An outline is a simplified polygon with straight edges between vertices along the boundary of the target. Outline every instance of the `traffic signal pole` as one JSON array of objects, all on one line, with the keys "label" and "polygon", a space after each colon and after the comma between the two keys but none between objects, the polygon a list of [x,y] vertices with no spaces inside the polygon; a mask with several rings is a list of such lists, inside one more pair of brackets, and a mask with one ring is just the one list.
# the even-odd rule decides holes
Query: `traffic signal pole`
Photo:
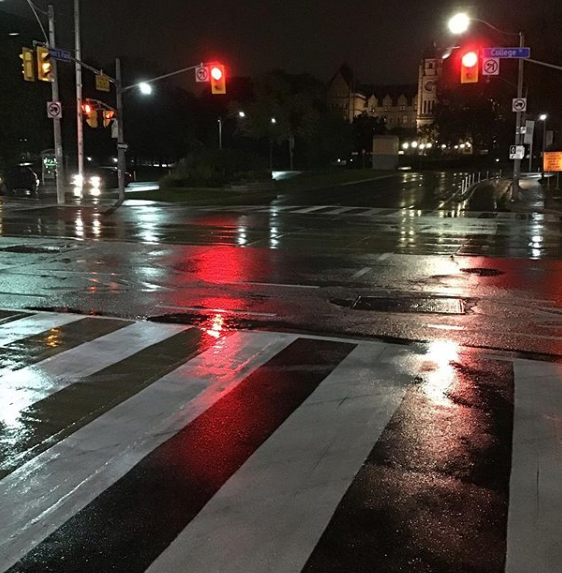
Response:
[{"label": "traffic signal pole", "polygon": [[121,65],[120,59],[116,58],[116,98],[118,137],[117,144],[118,166],[118,185],[119,189],[118,200],[114,208],[118,207],[125,201],[126,155],[126,146],[124,138],[123,103],[123,91]]},{"label": "traffic signal pole", "polygon": [[83,84],[82,79],[81,50],[80,8],[80,0],[74,0],[74,20],[75,42],[75,66],[76,88],[76,109],[77,131],[77,159],[78,175],[82,178],[84,174],[84,141],[82,115]]},{"label": "traffic signal pole", "polygon": [[[58,118],[53,119],[54,137],[54,142],[56,161],[56,176],[57,198],[57,203],[62,206],[65,202],[65,191],[64,187],[65,183],[64,176],[64,159],[61,128],[61,120]],[[49,36],[49,47],[56,47],[55,22],[54,9],[52,5],[48,5]],[[53,101],[59,101],[59,89],[57,67],[56,60],[51,59],[52,73],[52,80],[51,84]]]},{"label": "traffic signal pole", "polygon": [[[511,201],[515,201],[518,197],[519,193],[519,182],[521,174],[521,159],[514,159],[513,179],[512,186]],[[518,68],[517,98],[520,99],[523,97],[524,69],[524,59],[519,57]],[[516,127],[515,144],[519,145],[523,144],[524,139],[521,131],[523,114],[521,112],[517,112],[516,117]],[[519,32],[519,36],[521,49],[525,46],[525,37],[523,32]]]}]

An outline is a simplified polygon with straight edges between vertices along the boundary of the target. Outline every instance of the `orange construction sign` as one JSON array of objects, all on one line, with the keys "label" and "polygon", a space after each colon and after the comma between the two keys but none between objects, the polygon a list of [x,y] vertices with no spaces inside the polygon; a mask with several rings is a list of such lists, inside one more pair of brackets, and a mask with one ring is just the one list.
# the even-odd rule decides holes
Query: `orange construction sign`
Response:
[{"label": "orange construction sign", "polygon": [[562,152],[545,152],[543,159],[543,166],[544,172],[562,172]]}]

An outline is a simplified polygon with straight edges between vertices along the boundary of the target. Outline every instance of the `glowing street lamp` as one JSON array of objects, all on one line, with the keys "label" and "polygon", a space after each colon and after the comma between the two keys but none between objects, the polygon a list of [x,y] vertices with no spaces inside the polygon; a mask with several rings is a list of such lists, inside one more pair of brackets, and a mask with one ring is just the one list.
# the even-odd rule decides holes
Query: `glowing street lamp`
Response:
[{"label": "glowing street lamp", "polygon": [[149,83],[145,82],[141,82],[138,87],[139,87],[140,92],[144,95],[150,95],[153,93],[153,89],[151,85]]},{"label": "glowing street lamp", "polygon": [[470,17],[465,13],[459,13],[449,19],[448,25],[450,32],[456,35],[463,34],[469,29],[470,25]]}]

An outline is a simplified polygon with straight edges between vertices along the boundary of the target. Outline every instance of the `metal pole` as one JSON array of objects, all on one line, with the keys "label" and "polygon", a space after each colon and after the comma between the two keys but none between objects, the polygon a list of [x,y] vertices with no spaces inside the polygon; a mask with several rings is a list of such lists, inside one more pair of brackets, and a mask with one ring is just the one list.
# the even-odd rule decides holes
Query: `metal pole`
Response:
[{"label": "metal pole", "polygon": [[547,136],[547,120],[545,119],[543,123],[543,131],[542,152],[542,161],[541,172],[543,178],[545,173],[544,170],[544,160],[547,144],[546,146]]},{"label": "metal pole", "polygon": [[[511,201],[516,201],[519,191],[519,182],[521,170],[521,159],[515,159],[514,162],[512,191],[511,196]],[[518,64],[518,75],[517,98],[522,98],[523,94],[524,70],[524,59],[520,58]],[[522,142],[521,126],[522,113],[517,111],[516,118],[516,129],[515,144],[519,146]],[[525,39],[524,32],[519,32],[520,42],[520,47],[524,47]]]},{"label": "metal pole", "polygon": [[82,107],[83,87],[82,80],[81,53],[80,7],[80,0],[74,0],[74,20],[75,42],[75,57],[76,93],[76,111],[77,133],[77,159],[78,175],[82,178],[84,174],[84,149],[83,130]]},{"label": "metal pole", "polygon": [[533,130],[533,135],[531,139],[530,146],[529,165],[529,173],[532,173],[533,158],[534,138],[534,132]]},{"label": "metal pole", "polygon": [[116,99],[117,115],[118,137],[117,144],[119,197],[115,207],[117,207],[123,203],[125,199],[125,185],[126,163],[126,147],[124,139],[123,95],[122,77],[121,68],[121,63],[119,57],[116,60]]},{"label": "metal pole", "polygon": [[[64,187],[65,183],[64,166],[64,159],[61,129],[61,123],[60,119],[53,119],[54,142],[56,161],[56,175],[57,197],[57,202],[60,206],[65,203],[65,191]],[[55,24],[54,6],[50,5],[48,7],[49,33],[49,47],[56,47]],[[59,89],[57,67],[56,60],[51,59],[52,75],[53,80],[51,84],[53,101],[59,101]]]},{"label": "metal pole", "polygon": [[218,119],[218,130],[219,146],[219,150],[222,150],[222,119],[220,116]]}]

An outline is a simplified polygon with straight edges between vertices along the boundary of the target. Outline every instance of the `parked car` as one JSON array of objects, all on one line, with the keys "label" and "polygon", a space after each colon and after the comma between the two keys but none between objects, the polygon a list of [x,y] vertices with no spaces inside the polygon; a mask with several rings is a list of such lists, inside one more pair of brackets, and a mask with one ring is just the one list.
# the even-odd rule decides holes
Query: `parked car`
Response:
[{"label": "parked car", "polygon": [[[83,181],[77,174],[72,177],[71,182],[74,187],[93,190],[96,189],[113,189],[118,188],[118,172],[117,167],[109,166],[99,166],[101,167],[92,168],[85,171]],[[126,187],[132,180],[132,177],[130,173],[126,171],[125,178],[125,183]]]},{"label": "parked car", "polygon": [[16,165],[0,170],[0,193],[4,195],[11,194],[16,194],[33,195],[37,194],[39,186],[39,180],[37,175],[29,165]]}]

